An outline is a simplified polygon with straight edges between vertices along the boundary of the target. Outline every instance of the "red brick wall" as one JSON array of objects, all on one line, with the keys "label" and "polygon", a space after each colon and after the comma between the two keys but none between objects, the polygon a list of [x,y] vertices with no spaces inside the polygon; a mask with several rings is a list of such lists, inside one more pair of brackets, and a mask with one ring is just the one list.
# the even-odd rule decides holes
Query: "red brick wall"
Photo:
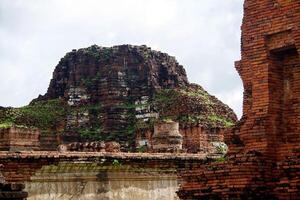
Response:
[{"label": "red brick wall", "polygon": [[[210,128],[212,129],[201,127],[203,126],[189,126],[185,127],[180,127],[179,130],[180,133],[183,137],[183,150],[189,153],[205,153],[212,152],[213,150],[213,146],[209,143],[212,142],[223,142],[224,140],[224,136],[226,129],[220,128]],[[152,144],[152,140],[153,132],[148,130],[144,131],[143,133],[143,131],[137,132],[136,137],[136,146],[138,146],[139,141],[146,139],[147,140],[149,145],[151,146]],[[151,150],[151,147],[150,149],[147,150]]]},{"label": "red brick wall", "polygon": [[0,129],[0,150],[15,150],[19,151],[24,150],[38,150],[40,146],[39,140],[40,134],[39,130],[35,129],[23,128],[12,127],[8,128],[4,128]]},{"label": "red brick wall", "polygon": [[[253,1],[247,0],[244,5],[244,18],[242,28],[242,60],[237,63],[237,69],[242,78],[245,90],[244,93],[244,105],[243,124],[239,127],[240,131],[237,134],[244,143],[246,151],[255,149],[272,154],[274,153],[273,145],[282,145],[286,143],[285,138],[292,137],[290,132],[295,132],[300,126],[296,121],[300,113],[297,108],[299,104],[299,95],[297,89],[299,86],[299,67],[298,47],[300,43],[299,22],[299,1],[275,1],[269,0]],[[292,124],[294,130],[288,130]],[[288,114],[291,110],[293,113]]]},{"label": "red brick wall", "polygon": [[199,126],[193,126],[191,127],[185,127],[180,129],[180,132],[183,136],[183,149],[190,153],[205,153],[212,152],[213,146],[209,143],[212,142],[223,142],[224,140],[224,129],[216,128],[212,128],[210,129]]},{"label": "red brick wall", "polygon": [[189,172],[182,172],[183,184],[178,193],[181,199],[299,199],[300,191],[300,84],[300,64],[299,60],[300,42],[300,0],[245,0],[244,7],[244,16],[242,28],[242,60],[236,63],[236,67],[242,79],[244,88],[243,117],[231,133],[225,135],[225,140],[229,147],[228,161],[222,162],[211,161],[205,165],[196,167]]}]

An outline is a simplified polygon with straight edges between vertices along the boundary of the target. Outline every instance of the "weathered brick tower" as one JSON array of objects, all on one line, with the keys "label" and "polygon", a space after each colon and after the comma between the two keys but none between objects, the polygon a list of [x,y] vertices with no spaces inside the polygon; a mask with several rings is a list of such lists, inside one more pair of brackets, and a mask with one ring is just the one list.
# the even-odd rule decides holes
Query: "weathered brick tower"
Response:
[{"label": "weathered brick tower", "polygon": [[291,149],[298,146],[300,141],[300,64],[298,54],[300,50],[300,1],[294,0],[246,0],[244,6],[244,18],[242,28],[242,60],[236,63],[236,67],[243,81],[244,87],[244,113],[241,126],[237,134],[245,145],[244,151],[255,150],[282,159],[281,155],[286,154],[287,149]]},{"label": "weathered brick tower", "polygon": [[195,167],[190,173],[181,173],[184,181],[178,194],[183,199],[299,199],[300,191],[300,61],[299,57],[300,49],[300,0],[245,0],[244,7],[244,16],[242,28],[242,60],[236,63],[236,67],[243,81],[244,89],[243,117],[238,125],[227,135],[226,142],[229,146],[228,160],[224,162],[210,162],[205,166]]}]

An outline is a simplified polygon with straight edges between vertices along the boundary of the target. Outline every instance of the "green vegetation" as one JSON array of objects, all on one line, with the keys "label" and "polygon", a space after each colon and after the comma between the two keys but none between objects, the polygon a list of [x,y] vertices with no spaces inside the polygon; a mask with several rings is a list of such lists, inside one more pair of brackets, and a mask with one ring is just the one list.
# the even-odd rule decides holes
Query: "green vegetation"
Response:
[{"label": "green vegetation", "polygon": [[101,133],[102,133],[102,129],[99,127],[93,127],[89,128],[81,128],[77,129],[78,132],[82,138],[91,140],[95,141],[99,141],[103,140],[103,137]]},{"label": "green vegetation", "polygon": [[95,86],[97,82],[101,79],[101,75],[100,72],[97,72],[95,76],[93,77],[86,77],[81,79],[81,80],[85,87],[88,87],[86,88],[91,89],[94,84]]},{"label": "green vegetation", "polygon": [[108,141],[114,141],[118,142],[123,146],[129,149],[134,145],[136,129],[135,127],[135,123],[134,121],[130,121],[130,119],[129,118],[128,123],[124,128],[120,128],[120,129],[109,133],[108,135],[104,136],[103,140]]},{"label": "green vegetation", "polygon": [[[101,125],[101,113],[106,111],[102,111],[102,106],[98,103],[91,105],[69,106],[62,100],[58,99],[43,101],[39,101],[23,107],[17,108],[8,108],[0,109],[0,128],[7,128],[12,126],[25,127],[32,127],[39,128],[42,134],[56,133],[57,129],[62,132],[71,132],[78,133],[83,139],[92,140],[117,141],[124,147],[129,149],[133,146],[135,134],[138,130],[152,130],[155,122],[160,121],[170,122],[171,121],[177,121],[183,124],[201,124],[205,126],[217,126],[230,127],[234,125],[234,122],[226,117],[226,113],[223,115],[218,106],[219,102],[216,100],[200,87],[188,87],[180,89],[163,89],[156,92],[151,100],[147,102],[136,104],[133,99],[127,99],[121,104],[111,108],[120,113],[122,121],[118,125],[114,131],[108,133],[104,131]],[[159,113],[159,120],[153,117],[147,121],[136,118],[136,112],[137,108],[144,109],[150,109],[151,111]],[[81,79],[86,87],[92,87],[101,77],[98,72],[93,78],[87,78]],[[75,120],[80,119],[80,124]],[[68,124],[65,123],[68,116]],[[137,150],[143,152],[143,148]]]},{"label": "green vegetation", "polygon": [[166,118],[170,118],[172,117],[167,114],[169,112],[172,107],[173,109],[175,104],[176,106],[176,100],[177,102],[180,96],[177,90],[169,89],[164,89],[155,93],[152,102],[151,102],[153,107],[161,114],[159,116],[161,119]]},{"label": "green vegetation", "polygon": [[18,109],[21,114],[20,121],[32,126],[36,126],[39,128],[48,127],[53,125],[63,119],[66,114],[66,109],[64,105],[57,99],[55,100],[43,101],[36,103],[32,105],[26,106]]},{"label": "green vegetation", "polygon": [[228,118],[225,112],[229,112],[231,111],[223,108],[223,112],[218,109],[224,106],[216,99],[210,95],[204,90],[199,86],[191,85],[191,86],[178,89],[163,89],[155,93],[151,106],[159,113],[160,120],[169,119],[180,122],[182,124],[201,124],[207,126],[211,126],[230,127],[234,125],[234,121],[232,119]]},{"label": "green vegetation", "polygon": [[172,118],[166,117],[162,119],[162,122],[169,123],[174,122],[174,120]]},{"label": "green vegetation", "polygon": [[116,168],[118,168],[122,166],[121,162],[119,160],[115,159],[112,161],[112,166]]},{"label": "green vegetation", "polygon": [[56,99],[55,100],[43,101],[37,102],[31,105],[26,106],[18,108],[7,108],[1,116],[0,121],[3,127],[11,126],[13,125],[21,127],[34,127],[39,128],[42,130],[51,127],[55,124],[61,120],[63,120],[66,114],[66,109],[64,104],[60,100]]},{"label": "green vegetation", "polygon": [[208,105],[214,105],[214,104],[211,100],[210,96],[206,91],[201,88],[194,89],[184,88],[180,90],[180,93],[183,95],[185,95],[192,98],[197,98],[201,99],[202,102]]},{"label": "green vegetation", "polygon": [[77,109],[77,111],[82,113],[83,112],[87,112],[92,115],[98,115],[102,107],[101,104],[97,103],[99,104],[87,105],[81,105],[83,106],[72,108],[74,109],[72,110]]},{"label": "green vegetation", "polygon": [[234,122],[230,120],[225,118],[225,117],[214,115],[210,115],[209,117],[208,115],[208,120],[212,123],[216,123],[214,124],[218,123],[222,124],[224,127],[228,128],[233,126],[234,124]]},{"label": "green vegetation", "polygon": [[171,89],[164,89],[159,91],[154,94],[154,99],[153,103],[158,105],[161,104],[169,105],[173,103],[174,103],[174,102],[179,96],[179,92],[177,90]]},{"label": "green vegetation", "polygon": [[100,48],[96,45],[93,45],[89,47],[85,49],[84,48],[84,52],[90,57],[92,57],[97,60],[100,58],[100,54],[98,50]]},{"label": "green vegetation", "polygon": [[103,140],[103,129],[99,123],[99,120],[100,112],[102,108],[101,104],[97,103],[99,104],[88,105],[84,105],[76,108],[72,108],[73,112],[75,112],[77,116],[77,114],[88,113],[89,120],[87,125],[84,126],[79,128],[75,128],[75,132],[76,130],[80,135],[81,137],[85,139],[98,141]]},{"label": "green vegetation", "polygon": [[133,109],[146,107],[152,105],[149,103],[141,104],[137,104],[129,102],[125,102],[117,106],[117,108],[126,109],[128,110]]},{"label": "green vegetation", "polygon": [[184,124],[188,124],[201,123],[201,121],[205,121],[205,120],[204,116],[199,115],[195,115],[191,114],[193,115],[183,115],[178,117],[178,121]]},{"label": "green vegetation", "polygon": [[136,149],[136,151],[140,153],[144,153],[147,152],[147,146],[143,145],[145,146],[141,146]]},{"label": "green vegetation", "polygon": [[134,109],[138,107],[138,106],[133,103],[129,102],[125,102],[121,104],[116,106],[117,108],[126,109]]},{"label": "green vegetation", "polygon": [[214,160],[214,162],[226,162],[228,160],[227,157],[221,156],[223,157],[219,157]]},{"label": "green vegetation", "polygon": [[89,113],[90,123],[85,127],[81,127],[79,128],[73,127],[74,131],[77,131],[84,139],[99,140],[103,139],[101,138],[102,129],[99,124],[98,119],[101,108],[100,104],[89,105],[77,107],[70,107],[59,99],[53,99],[55,100],[41,101],[37,102],[30,105],[18,108],[8,108],[1,112],[0,123],[0,128],[7,128],[13,126],[20,127],[24,127],[39,128],[44,136],[45,135],[49,134],[51,129],[56,128],[57,124],[65,120],[67,115],[69,115],[73,113],[77,114],[87,112]]},{"label": "green vegetation", "polygon": [[103,48],[96,45],[92,45],[92,46],[83,49],[79,49],[79,51],[81,51],[89,58],[93,58],[97,61],[101,61],[100,60],[104,61],[108,60],[111,56],[113,52],[112,48],[107,48],[105,47]]},{"label": "green vegetation", "polygon": [[4,122],[0,124],[0,128],[9,128],[13,126],[13,123],[9,122]]},{"label": "green vegetation", "polygon": [[112,49],[110,48],[103,48],[101,52],[101,57],[102,55],[103,60],[107,60],[111,57],[112,53]]},{"label": "green vegetation", "polygon": [[5,122],[0,124],[0,129],[3,128],[4,129],[13,127],[13,126],[17,128],[29,128],[27,126],[21,125],[17,125],[10,122]]}]

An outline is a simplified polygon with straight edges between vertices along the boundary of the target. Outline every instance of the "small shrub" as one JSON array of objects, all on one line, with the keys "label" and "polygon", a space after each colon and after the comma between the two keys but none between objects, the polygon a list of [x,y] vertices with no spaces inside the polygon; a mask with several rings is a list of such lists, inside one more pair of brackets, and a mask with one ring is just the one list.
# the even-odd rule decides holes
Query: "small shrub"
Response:
[{"label": "small shrub", "polygon": [[118,168],[122,166],[121,162],[119,160],[115,159],[112,161],[112,163],[113,167]]},{"label": "small shrub", "polygon": [[223,162],[227,161],[227,157],[221,156],[223,157],[216,158],[215,161],[216,162]]},{"label": "small shrub", "polygon": [[141,146],[137,148],[137,152],[142,153],[148,152],[147,151],[147,147],[148,146],[144,145],[142,146]]}]

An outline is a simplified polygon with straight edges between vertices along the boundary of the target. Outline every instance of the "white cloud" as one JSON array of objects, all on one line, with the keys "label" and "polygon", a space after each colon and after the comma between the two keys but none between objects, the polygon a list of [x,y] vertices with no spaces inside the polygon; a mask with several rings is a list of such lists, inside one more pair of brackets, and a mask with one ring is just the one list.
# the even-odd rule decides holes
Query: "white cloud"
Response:
[{"label": "white cloud", "polygon": [[231,106],[241,116],[241,82],[234,68],[234,61],[240,58],[240,29],[242,14],[242,0],[228,0],[224,1],[216,0],[103,0],[50,0],[46,1],[30,0],[0,0],[0,65],[0,92],[1,96],[0,101],[0,106],[19,106],[28,104],[30,100],[41,94],[45,93],[54,69],[60,58],[72,49],[85,47],[96,44],[103,46],[109,46],[121,44],[134,44],[139,45],[144,44],[172,55],[186,68],[190,81],[198,83],[211,93],[216,95],[223,101]]},{"label": "white cloud", "polygon": [[[237,86],[237,87],[233,89],[228,91],[224,91],[220,93],[217,93],[216,96],[217,98],[222,99],[222,101],[228,105],[233,109],[236,111],[238,110],[238,111],[242,108],[243,96],[242,97],[243,87],[241,86]],[[237,116],[241,117],[240,115]],[[239,112],[238,114],[240,114]]]}]

